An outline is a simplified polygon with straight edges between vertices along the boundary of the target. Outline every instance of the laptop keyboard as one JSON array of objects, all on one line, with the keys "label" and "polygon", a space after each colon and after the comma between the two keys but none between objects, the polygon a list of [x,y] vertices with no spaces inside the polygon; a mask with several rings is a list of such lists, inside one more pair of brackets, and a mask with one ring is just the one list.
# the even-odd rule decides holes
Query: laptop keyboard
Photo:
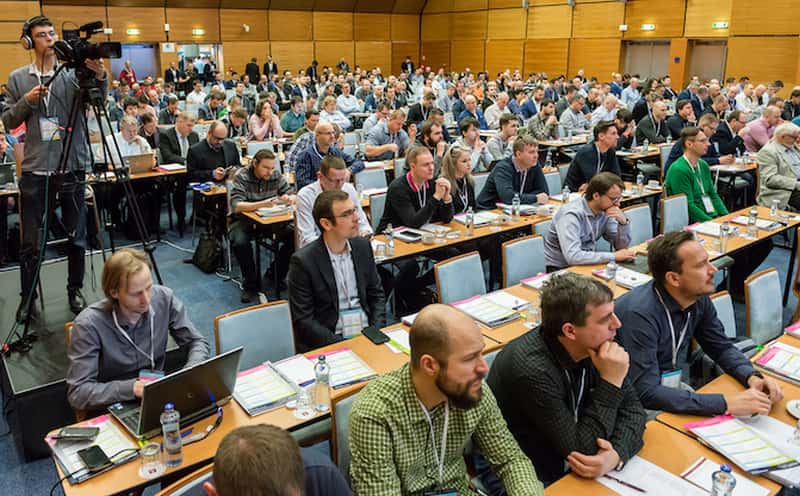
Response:
[{"label": "laptop keyboard", "polygon": [[139,409],[135,410],[131,410],[128,414],[117,418],[132,432],[138,434],[140,415],[141,413]]}]

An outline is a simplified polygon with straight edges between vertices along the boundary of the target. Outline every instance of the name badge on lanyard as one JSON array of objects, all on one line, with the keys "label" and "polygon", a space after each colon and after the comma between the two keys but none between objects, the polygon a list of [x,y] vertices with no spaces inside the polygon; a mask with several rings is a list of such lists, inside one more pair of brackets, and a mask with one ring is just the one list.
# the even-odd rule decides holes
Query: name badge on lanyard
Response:
[{"label": "name badge on lanyard", "polygon": [[701,178],[698,176],[699,172],[699,163],[698,166],[698,170],[694,170],[696,169],[690,165],[690,169],[691,169],[699,188],[701,192],[701,199],[706,213],[711,214],[715,213],[715,209],[712,201],[709,195],[705,191]]},{"label": "name badge on lanyard", "polygon": [[47,142],[61,141],[59,121],[57,117],[39,117],[39,124],[41,141]]},{"label": "name badge on lanyard", "polygon": [[656,290],[657,295],[666,315],[671,335],[672,353],[672,369],[661,374],[661,385],[666,387],[677,388],[681,387],[682,372],[677,366],[677,354],[683,342],[687,332],[689,323],[691,319],[691,312],[688,313],[685,323],[676,342],[674,325],[668,309],[664,302],[660,292]]},{"label": "name badge on lanyard", "polygon": [[150,351],[149,355],[139,347],[127,333],[120,327],[115,310],[112,310],[113,321],[117,330],[135,349],[138,352],[149,360],[150,366],[150,370],[155,370],[154,351],[154,345],[153,341],[154,335],[154,316],[152,308],[148,309],[150,325]]},{"label": "name badge on lanyard", "polygon": [[343,338],[350,338],[357,335],[366,327],[368,327],[368,321],[364,312],[359,308],[351,309],[341,310],[340,315],[342,334]]}]

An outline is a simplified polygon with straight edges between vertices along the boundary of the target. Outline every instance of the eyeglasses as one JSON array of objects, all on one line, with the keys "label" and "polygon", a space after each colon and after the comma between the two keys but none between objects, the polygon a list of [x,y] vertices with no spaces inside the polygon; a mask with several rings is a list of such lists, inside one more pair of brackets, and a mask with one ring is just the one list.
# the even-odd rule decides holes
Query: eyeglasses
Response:
[{"label": "eyeglasses", "polygon": [[210,139],[214,141],[223,141],[228,137],[226,136],[220,137],[212,135],[209,136],[209,140]]},{"label": "eyeglasses", "polygon": [[51,30],[49,31],[44,31],[36,33],[35,36],[37,38],[41,38],[43,39],[49,36],[50,37],[54,37],[58,36],[56,31],[55,30]]},{"label": "eyeglasses", "polygon": [[351,209],[349,209],[345,211],[338,215],[333,215],[333,217],[338,218],[346,218],[354,216],[356,212],[355,208]]}]

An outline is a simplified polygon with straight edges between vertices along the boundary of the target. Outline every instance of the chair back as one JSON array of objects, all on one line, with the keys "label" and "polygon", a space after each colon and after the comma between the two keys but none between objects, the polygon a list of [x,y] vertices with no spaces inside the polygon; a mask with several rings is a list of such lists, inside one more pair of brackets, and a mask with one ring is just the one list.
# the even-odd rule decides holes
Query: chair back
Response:
[{"label": "chair back", "polygon": [[209,464],[185,476],[158,492],[155,496],[207,496],[203,487],[204,482],[213,482],[213,464]]},{"label": "chair back", "polygon": [[369,195],[370,223],[374,233],[376,232],[383,214],[385,207],[387,193],[380,193],[380,194]]},{"label": "chair back", "polygon": [[347,145],[356,145],[361,141],[360,139],[360,135],[357,133],[353,132],[349,132],[344,134],[344,144]]},{"label": "chair back", "polygon": [[486,287],[482,263],[478,252],[472,252],[454,257],[435,264],[434,269],[435,280],[440,303],[446,304],[486,293]]},{"label": "chair back", "polygon": [[343,153],[354,157],[357,155],[357,144],[345,144],[342,150]]},{"label": "chair back", "polygon": [[751,275],[745,281],[746,331],[748,336],[758,345],[762,345],[775,338],[779,337],[783,331],[783,319],[782,294],[780,280],[777,270],[773,267]]},{"label": "chair back", "polygon": [[487,180],[489,176],[489,173],[479,173],[472,176],[475,182],[474,187],[474,192],[475,198],[479,197],[482,190],[485,186]]},{"label": "chair back", "polygon": [[544,174],[546,181],[548,189],[551,195],[560,194],[562,187],[560,172],[556,171],[557,172],[551,172]]},{"label": "chair back", "polygon": [[499,355],[500,349],[493,351],[484,355],[484,359],[489,367],[490,369],[498,353]]},{"label": "chair back", "polygon": [[346,396],[336,399],[332,402],[331,413],[331,418],[333,426],[332,433],[332,458],[348,482],[350,481],[349,472],[351,457],[349,446],[349,418],[353,403],[356,399],[360,390],[356,390],[355,392]]},{"label": "chair back", "polygon": [[272,141],[252,141],[247,143],[247,156],[253,157],[259,150],[266,149],[270,151],[274,151]]},{"label": "chair back", "polygon": [[240,370],[248,369],[267,361],[277,361],[295,354],[295,344],[289,305],[285,299],[249,307],[230,312],[216,317],[214,321],[214,329],[216,349],[217,354],[226,352],[239,346],[244,346],[240,364]]},{"label": "chair back", "polygon": [[534,233],[542,236],[546,236],[549,230],[552,223],[552,219],[547,219],[538,222],[534,224],[533,229],[534,227]]},{"label": "chair back", "polygon": [[394,161],[394,178],[400,177],[404,175],[404,171],[406,160],[405,158],[395,158]]},{"label": "chair back", "polygon": [[502,247],[503,288],[518,284],[521,280],[546,271],[544,255],[544,239],[540,234],[536,234],[503,242]]},{"label": "chair back", "polygon": [[631,224],[631,239],[630,246],[635,246],[653,238],[652,217],[651,211],[649,203],[644,203],[623,209]]},{"label": "chair back", "polygon": [[732,298],[727,291],[721,291],[711,295],[710,299],[715,308],[718,317],[723,326],[726,336],[732,339],[737,338],[737,333],[734,310]]},{"label": "chair back", "polygon": [[661,234],[682,229],[689,224],[688,205],[687,198],[683,193],[671,196],[661,199]]},{"label": "chair back", "polygon": [[569,168],[571,164],[572,163],[566,163],[568,164],[563,164],[558,166],[558,170],[560,177],[562,186],[564,184],[565,184]]},{"label": "chair back", "polygon": [[386,175],[383,168],[375,168],[373,169],[365,169],[355,175],[355,184],[363,186],[364,189],[381,188],[387,187],[386,179]]}]

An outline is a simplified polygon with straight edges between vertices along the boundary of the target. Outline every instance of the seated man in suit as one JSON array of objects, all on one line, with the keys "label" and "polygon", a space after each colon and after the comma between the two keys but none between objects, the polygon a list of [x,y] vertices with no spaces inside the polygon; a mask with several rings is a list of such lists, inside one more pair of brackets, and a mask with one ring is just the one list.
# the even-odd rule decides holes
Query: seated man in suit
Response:
[{"label": "seated man in suit", "polygon": [[746,125],[747,121],[745,114],[739,111],[733,111],[728,113],[725,119],[721,120],[714,135],[711,138],[711,142],[715,144],[718,150],[721,155],[738,155],[743,154],[746,150],[743,138],[747,133]]},{"label": "seated man in suit", "polygon": [[537,468],[537,474],[546,485],[564,476],[569,466],[578,476],[596,478],[621,467],[636,454],[643,444],[642,437],[645,427],[646,415],[631,381],[626,379],[629,366],[629,355],[613,338],[621,324],[614,312],[613,292],[602,282],[594,278],[571,273],[553,276],[541,290],[542,325],[506,344],[493,363],[487,379],[510,430],[521,447]]},{"label": "seated man in suit", "polygon": [[513,143],[513,157],[503,159],[497,162],[488,177],[486,183],[477,200],[478,209],[487,210],[495,209],[497,201],[510,205],[515,194],[519,195],[522,204],[546,203],[549,197],[547,184],[542,169],[537,165],[538,157],[538,143],[532,136],[528,135],[517,138]]},{"label": "seated man in suit", "polygon": [[314,202],[313,217],[323,236],[298,251],[291,258],[289,274],[289,298],[296,341],[301,352],[355,336],[368,326],[378,329],[384,326],[385,302],[383,291],[369,240],[359,236],[359,222],[358,211],[355,204],[347,193],[337,190],[323,191]]},{"label": "seated man in suit", "polygon": [[758,153],[756,158],[758,165],[760,179],[759,183],[758,204],[767,207],[771,207],[773,201],[778,200],[780,209],[790,208],[795,211],[800,211],[800,177],[796,171],[800,171],[800,147],[796,144],[800,134],[800,127],[788,122],[784,122],[776,127],[773,137]]},{"label": "seated man in suit", "polygon": [[610,172],[620,177],[621,173],[615,150],[619,137],[617,128],[614,121],[600,121],[593,129],[594,142],[586,144],[578,150],[569,167],[565,181],[566,186],[572,191],[584,192],[590,179],[601,172]]},{"label": "seated man in suit", "polygon": [[226,109],[225,101],[226,97],[225,93],[220,91],[216,91],[211,93],[207,103],[200,106],[198,110],[199,121],[209,121],[219,119],[222,117],[223,113]]},{"label": "seated man in suit", "polygon": [[298,249],[311,243],[319,237],[321,233],[313,218],[313,207],[317,197],[324,191],[338,190],[343,191],[349,195],[355,206],[358,215],[359,233],[365,237],[371,237],[373,233],[371,226],[361,206],[361,200],[353,184],[346,180],[349,175],[344,160],[340,157],[329,155],[321,160],[316,181],[302,188],[297,194],[296,223]]},{"label": "seated man in suit", "polygon": [[636,127],[635,134],[636,144],[642,145],[646,140],[650,144],[664,143],[671,134],[665,121],[667,110],[666,104],[662,101],[657,101],[653,103],[651,113],[640,121]]},{"label": "seated man in suit", "polygon": [[[636,254],[627,248],[631,239],[629,221],[619,206],[624,185],[620,177],[609,172],[602,172],[591,179],[582,197],[561,207],[555,215],[545,238],[544,246],[546,267],[551,271],[574,265],[583,265],[632,260]],[[597,241],[602,237],[610,242],[617,251],[611,252],[597,252]]]},{"label": "seated man in suit", "polygon": [[167,99],[167,106],[159,112],[158,120],[158,124],[167,125],[172,125],[176,123],[177,118],[180,113],[178,106],[178,98],[173,96],[172,96]]},{"label": "seated man in suit", "polygon": [[[250,303],[255,299],[261,288],[261,275],[257,273],[252,247],[252,222],[241,215],[246,212],[253,212],[261,208],[272,207],[278,204],[290,205],[295,202],[295,196],[289,194],[290,186],[284,177],[276,167],[276,157],[271,150],[258,150],[248,167],[238,170],[230,186],[230,213],[232,220],[230,227],[230,235],[231,248],[239,264],[243,280],[241,299],[242,303]],[[279,294],[283,280],[288,269],[288,261],[294,246],[294,232],[289,225],[284,225],[273,231],[280,245],[271,270],[277,270],[278,286],[275,294]]]},{"label": "seated man in suit", "polygon": [[213,121],[209,127],[206,138],[191,147],[186,157],[187,173],[188,182],[222,181],[225,177],[227,166],[241,166],[240,158],[236,143],[227,139],[228,132],[226,126],[220,121]]},{"label": "seated man in suit", "polygon": [[187,367],[209,358],[209,345],[190,320],[183,304],[168,287],[153,284],[148,259],[142,251],[122,247],[109,257],[103,266],[102,288],[106,298],[87,307],[76,317],[67,352],[69,363],[66,379],[68,400],[73,409],[96,411],[116,402],[129,401],[142,397],[144,385],[140,373],[150,371],[163,373],[166,359],[167,335],[171,335],[177,344],[188,349]]},{"label": "seated man in suit", "polygon": [[[691,415],[718,415],[749,416],[753,414],[767,415],[772,407],[784,397],[780,387],[772,378],[764,378],[726,335],[709,295],[715,291],[713,277],[717,270],[710,262],[708,254],[690,230],[669,232],[655,239],[648,247],[648,264],[653,280],[630,291],[617,300],[616,311],[622,323],[616,337],[630,355],[629,376],[644,408]],[[687,386],[689,377],[682,377],[682,371],[687,371],[692,341],[697,342],[709,357],[747,389],[723,394],[697,393]]]},{"label": "seated man in suit", "polygon": [[[199,142],[199,136],[193,130],[195,119],[191,112],[181,112],[178,116],[174,127],[169,129],[160,136],[159,147],[161,154],[162,163],[167,164],[178,163],[186,166],[186,158],[190,148]],[[184,175],[179,175],[172,194],[173,204],[177,219],[177,228],[180,234],[184,230],[186,214],[186,191],[187,181]]]},{"label": "seated man in suit", "polygon": [[680,136],[680,132],[683,128],[696,125],[697,118],[696,118],[692,104],[690,100],[679,100],[676,105],[676,112],[671,116],[666,121],[672,140],[677,140]]}]

